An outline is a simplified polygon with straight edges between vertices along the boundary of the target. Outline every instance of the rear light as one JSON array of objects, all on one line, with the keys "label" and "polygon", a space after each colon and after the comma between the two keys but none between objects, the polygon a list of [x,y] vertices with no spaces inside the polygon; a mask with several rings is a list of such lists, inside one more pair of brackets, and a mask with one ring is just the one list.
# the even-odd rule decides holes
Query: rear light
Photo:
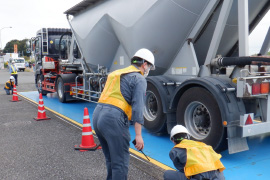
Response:
[{"label": "rear light", "polygon": [[259,93],[264,94],[268,94],[269,92],[269,82],[262,82],[261,85],[260,89],[262,90],[260,90],[261,92]]},{"label": "rear light", "polygon": [[252,95],[256,95],[260,94],[261,90],[261,84],[257,83],[253,83],[252,86]]},{"label": "rear light", "polygon": [[253,124],[253,123],[252,119],[250,115],[248,115],[248,117],[245,123],[245,125]]}]

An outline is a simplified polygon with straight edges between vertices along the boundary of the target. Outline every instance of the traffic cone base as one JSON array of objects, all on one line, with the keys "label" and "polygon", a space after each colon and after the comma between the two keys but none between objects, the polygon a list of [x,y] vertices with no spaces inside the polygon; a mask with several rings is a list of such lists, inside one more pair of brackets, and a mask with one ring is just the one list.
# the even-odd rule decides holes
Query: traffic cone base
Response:
[{"label": "traffic cone base", "polygon": [[10,102],[14,102],[21,101],[23,100],[18,100],[20,99],[16,100],[10,100]]},{"label": "traffic cone base", "polygon": [[37,121],[46,120],[50,120],[52,118],[48,117],[44,118],[40,118],[36,117],[38,118],[32,118]]},{"label": "traffic cone base", "polygon": [[91,148],[83,147],[82,148],[80,144],[80,146],[76,145],[75,145],[74,149],[77,150],[82,151],[80,152],[89,151],[94,151],[98,149],[102,149],[103,148],[99,145],[95,145],[94,147]]},{"label": "traffic cone base", "polygon": [[75,150],[80,150],[81,152],[86,151],[93,151],[99,148],[100,150],[100,145],[97,145],[94,141],[91,125],[89,116],[88,109],[86,108],[84,108],[83,126],[82,131],[82,137],[81,144],[79,146],[75,145]]},{"label": "traffic cone base", "polygon": [[49,120],[52,119],[46,116],[46,111],[44,106],[42,94],[40,93],[39,97],[38,112],[37,117],[33,119],[35,119],[37,121],[45,120]]}]

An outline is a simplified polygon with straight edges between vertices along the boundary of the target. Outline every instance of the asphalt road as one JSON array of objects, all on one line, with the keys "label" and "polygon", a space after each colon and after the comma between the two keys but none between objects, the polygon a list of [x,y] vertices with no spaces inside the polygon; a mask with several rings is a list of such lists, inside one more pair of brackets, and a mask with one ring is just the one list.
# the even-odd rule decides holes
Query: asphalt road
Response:
[{"label": "asphalt road", "polygon": [[[96,180],[106,179],[106,169],[104,156],[101,150],[82,152],[74,150],[74,145],[81,143],[81,128],[71,124],[65,120],[60,118],[47,110],[46,112],[47,116],[51,117],[51,120],[41,121],[36,121],[32,119],[37,116],[37,105],[19,96],[20,102],[10,102],[12,95],[6,95],[3,89],[5,83],[9,78],[9,74],[7,70],[0,70],[0,101],[0,161],[0,179],[11,180],[27,180],[46,179],[50,180],[59,179],[74,179],[79,180],[83,179]],[[132,154],[130,163],[128,179],[133,180],[148,180],[163,179],[163,174],[164,170],[143,160],[136,158]],[[17,92],[33,91],[36,91],[33,72],[19,72]],[[98,143],[97,138],[94,138],[96,143]]]}]

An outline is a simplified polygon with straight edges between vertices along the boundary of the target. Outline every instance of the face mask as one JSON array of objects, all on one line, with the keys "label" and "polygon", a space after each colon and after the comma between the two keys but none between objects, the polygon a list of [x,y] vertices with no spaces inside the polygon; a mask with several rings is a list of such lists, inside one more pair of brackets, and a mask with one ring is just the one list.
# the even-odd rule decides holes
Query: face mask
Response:
[{"label": "face mask", "polygon": [[147,64],[147,67],[144,72],[144,77],[146,78],[148,76],[151,66],[150,68]]}]

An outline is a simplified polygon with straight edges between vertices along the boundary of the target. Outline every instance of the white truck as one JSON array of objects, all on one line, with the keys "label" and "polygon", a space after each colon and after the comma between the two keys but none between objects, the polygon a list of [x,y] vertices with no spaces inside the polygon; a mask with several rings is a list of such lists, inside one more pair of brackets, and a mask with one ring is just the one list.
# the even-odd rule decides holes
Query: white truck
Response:
[{"label": "white truck", "polygon": [[[93,102],[97,101],[104,86],[108,73],[120,68],[129,67],[131,57],[139,48],[147,48],[153,52],[156,60],[156,70],[150,72],[147,82],[146,104],[144,110],[145,127],[149,132],[158,134],[168,132],[176,124],[185,125],[191,134],[193,139],[201,141],[213,146],[216,150],[220,151],[228,147],[229,153],[233,153],[248,150],[247,137],[270,132],[270,105],[269,90],[270,74],[264,70],[270,63],[270,58],[265,55],[269,49],[270,43],[269,32],[258,55],[250,57],[248,55],[248,36],[268,11],[270,7],[270,0],[140,0],[85,0],[64,12],[70,25],[72,36],[67,37],[62,43],[60,38],[59,44],[71,44],[66,49],[68,56],[60,56],[57,62],[64,67],[61,71],[69,69],[73,72],[51,76],[56,79],[56,89],[60,101],[65,102],[68,96]],[[42,47],[42,34],[40,39]]]},{"label": "white truck", "polygon": [[9,64],[13,63],[11,62],[14,61],[16,66],[19,72],[20,71],[25,71],[26,66],[25,65],[25,59],[23,57],[20,57],[16,58],[10,58],[9,60]]}]

